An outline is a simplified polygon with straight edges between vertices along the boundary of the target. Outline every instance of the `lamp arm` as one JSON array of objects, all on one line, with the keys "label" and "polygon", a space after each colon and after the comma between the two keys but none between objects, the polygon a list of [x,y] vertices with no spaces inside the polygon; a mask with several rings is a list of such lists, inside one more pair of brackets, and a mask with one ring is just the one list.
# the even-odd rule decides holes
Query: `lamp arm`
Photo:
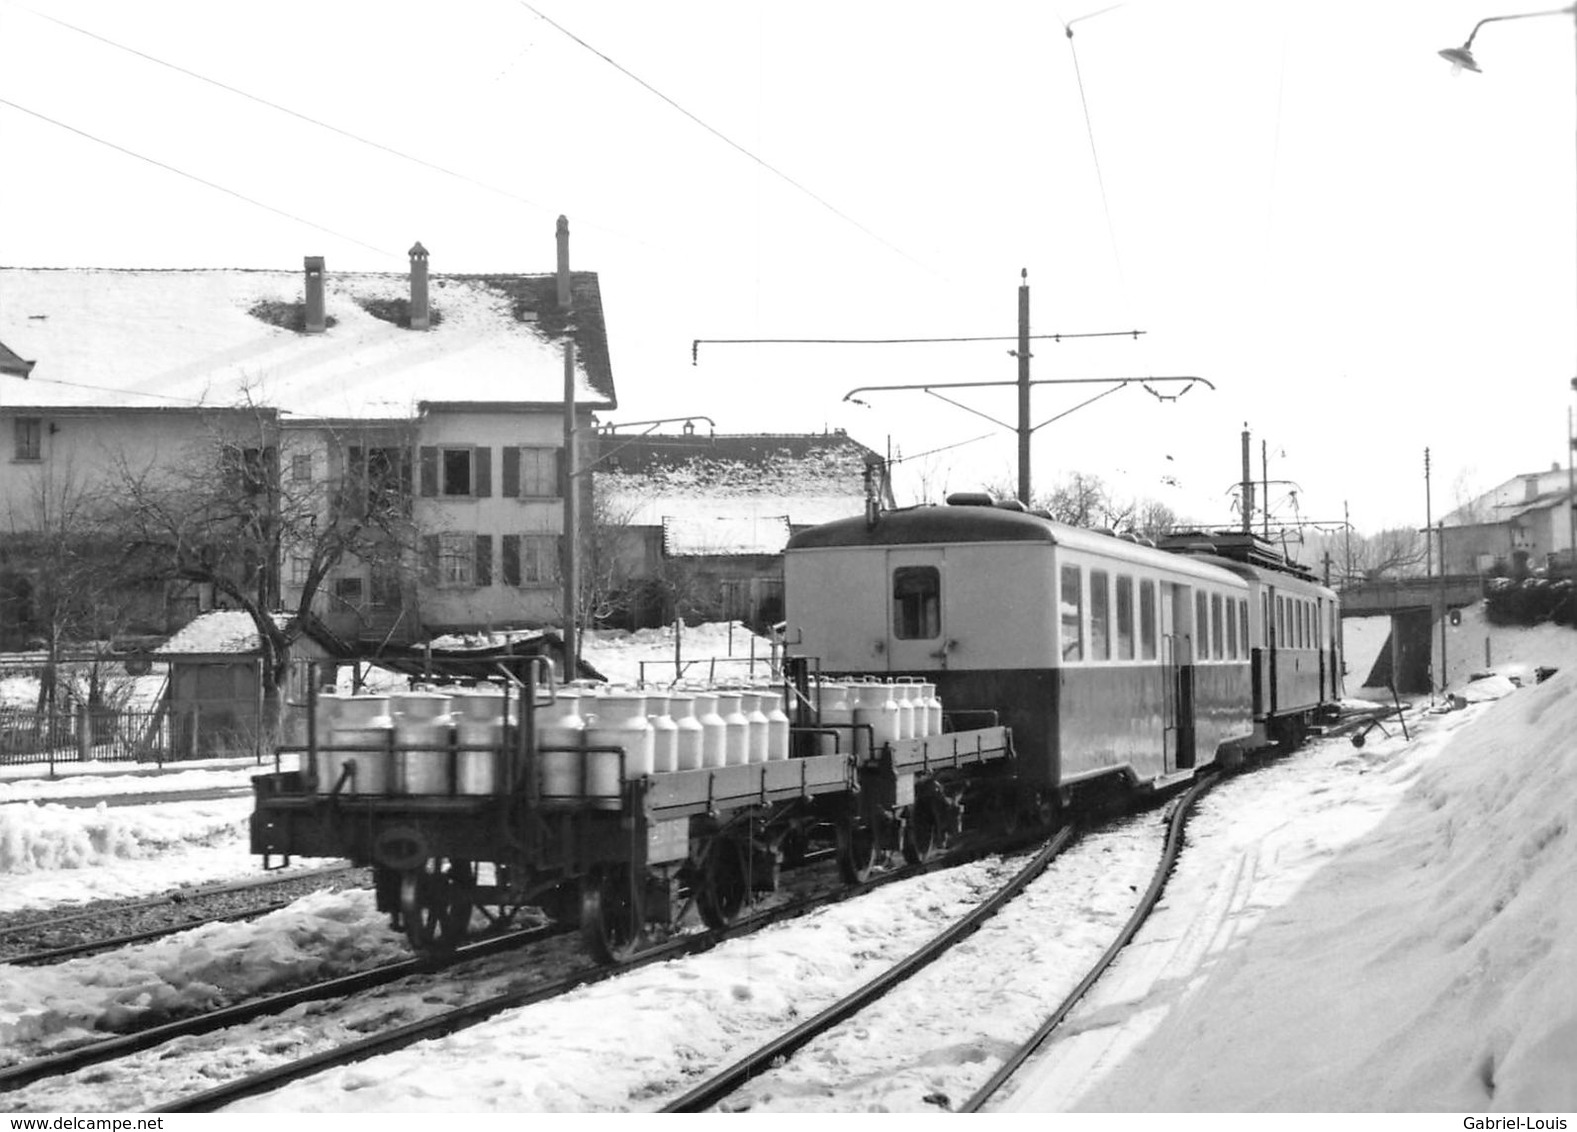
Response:
[{"label": "lamp arm", "polygon": [[1478,22],[1463,45],[1463,50],[1469,49],[1479,30],[1487,23],[1527,18],[1557,15],[1571,15],[1577,12],[1577,7],[1567,7],[1562,9],[1504,15],[1489,17],[1483,19]]}]

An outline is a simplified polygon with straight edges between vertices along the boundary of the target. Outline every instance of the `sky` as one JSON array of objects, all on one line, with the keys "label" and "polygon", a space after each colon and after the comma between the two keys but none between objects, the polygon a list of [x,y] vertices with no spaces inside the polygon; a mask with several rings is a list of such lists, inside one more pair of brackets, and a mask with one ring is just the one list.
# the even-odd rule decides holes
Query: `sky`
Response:
[{"label": "sky", "polygon": [[[1005,1111],[1570,1113],[1577,1097],[1569,1065],[1577,1029],[1570,798],[1577,781],[1577,677],[1568,629],[1488,629],[1475,609],[1455,632],[1496,634],[1497,675],[1459,686],[1470,705],[1444,714],[1414,703],[1405,736],[1394,718],[1358,749],[1341,736],[1317,738],[1295,754],[1221,783],[1202,801],[1156,914],[994,1107]],[[1017,861],[992,857],[904,882],[686,958],[640,970],[406,1049],[317,1074],[234,1106],[251,1112],[652,1111],[690,1087],[707,1068],[730,1064],[909,953],[1017,869]],[[749,1085],[739,1101],[755,1111],[931,1111],[960,1105],[1079,979],[1126,919],[1155,864],[1166,811],[1157,809],[1093,830],[953,954]],[[255,923],[209,925],[160,940],[43,968],[0,965],[0,1066],[63,1047],[132,1017],[154,1019],[385,962],[403,952],[367,891],[316,892]],[[85,792],[130,793],[151,780],[99,764],[58,782],[0,774],[0,909],[54,907],[246,874],[245,799],[88,809],[51,804]],[[131,1111],[477,999],[520,978],[518,955],[470,964],[465,979],[418,982],[171,1045],[0,1096],[0,1111]],[[243,782],[250,769],[209,767],[156,781],[168,789]],[[644,642],[614,637],[609,652],[634,655]],[[1535,686],[1533,667],[1559,664],[1561,672]]]},{"label": "sky", "polygon": [[1032,334],[1103,335],[1032,343],[1036,380],[1194,375],[1210,384],[1128,385],[1080,409],[1103,385],[1038,386],[1031,410],[1032,451],[1037,490],[1079,470],[1204,523],[1231,523],[1244,426],[1252,433],[1253,475],[1270,479],[1273,518],[1415,527],[1515,475],[1563,462],[1577,353],[1577,84],[1570,22],[1559,16],[1487,24],[1473,44],[1483,74],[1453,73],[1436,51],[1462,43],[1480,18],[1529,11],[1484,0],[1419,2],[1073,2],[732,4],[473,0],[437,7],[393,0],[280,1],[266,12],[183,0],[1,0],[0,263],[17,266],[299,268],[304,255],[324,255],[329,270],[403,271],[415,240],[430,250],[433,272],[552,271],[555,217],[569,216],[572,267],[599,273],[619,406],[605,421],[709,416],[719,432],[842,430],[895,459],[899,502],[1015,482],[1015,398],[1009,387],[948,392],[964,409],[917,389],[844,396],[860,386],[1015,380],[1014,341],[888,345],[701,343],[695,339],[1015,337],[1021,270],[1028,273]]}]

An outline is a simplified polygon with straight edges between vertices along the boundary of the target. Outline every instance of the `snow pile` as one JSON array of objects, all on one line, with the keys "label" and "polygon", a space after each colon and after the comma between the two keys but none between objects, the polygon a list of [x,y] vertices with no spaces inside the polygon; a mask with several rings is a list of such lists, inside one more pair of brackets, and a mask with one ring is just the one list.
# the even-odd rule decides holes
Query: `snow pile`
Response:
[{"label": "snow pile", "polygon": [[1518,685],[1512,682],[1508,677],[1500,675],[1490,675],[1469,683],[1461,690],[1460,697],[1470,703],[1484,702],[1499,699],[1515,691]]},{"label": "snow pile", "polygon": [[[758,675],[765,675],[772,656],[772,641],[752,633],[741,622],[704,624],[679,630],[678,651],[683,680],[723,680],[745,676],[753,670]],[[675,679],[675,630],[672,626],[656,629],[626,630],[598,630],[586,635],[581,645],[583,659],[614,683],[636,683],[642,680],[642,662],[646,662],[644,672],[647,683],[672,683]]]},{"label": "snow pile", "polygon": [[214,923],[146,944],[117,950],[112,957],[90,956],[48,967],[22,967],[0,964],[0,1063],[11,1063],[90,1038],[227,1006],[254,996],[359,971],[407,957],[403,938],[388,930],[386,916],[375,911],[373,893],[367,890],[314,893],[252,923]]},{"label": "snow pile", "polygon": [[[1247,807],[1234,808],[1247,830],[1235,861],[1213,851],[1192,864],[1186,854],[1166,898],[1191,934],[1214,933],[1205,952],[1190,957],[1171,952],[1149,967],[1158,977],[1121,1008],[1125,1017],[1152,1016],[1137,1047],[1052,1067],[1025,1102],[1127,1111],[1484,1111],[1572,1110],[1577,1104],[1577,903],[1569,894],[1577,866],[1571,799],[1577,795],[1577,670],[1494,702],[1431,718],[1423,743],[1386,740],[1335,764],[1345,777],[1306,783],[1307,814],[1277,804],[1259,818]],[[1221,907],[1203,928],[1186,920],[1214,900]],[[1065,1049],[1116,1022],[1095,1018]],[[1419,757],[1438,734],[1449,739],[1433,757]],[[1053,1073],[1062,1073],[1062,1088],[1047,1091]]]},{"label": "snow pile", "polygon": [[[114,795],[154,794],[240,788],[247,788],[250,777],[264,770],[248,758],[245,766],[211,765],[193,768],[183,763],[178,771],[146,773],[140,766],[102,762],[56,764],[57,778],[34,777],[0,778],[0,803],[28,800],[43,800]],[[47,767],[33,765],[9,769],[41,776]]]},{"label": "snow pile", "polygon": [[[0,805],[0,910],[11,910],[60,901],[60,871],[82,871],[84,875],[73,883],[74,895],[83,898],[137,895],[160,891],[181,880],[221,879],[251,872],[256,865],[249,851],[247,828],[252,802],[248,797],[130,807],[110,807],[102,803],[91,809],[28,801]],[[147,867],[150,860],[158,860],[158,869]]]}]

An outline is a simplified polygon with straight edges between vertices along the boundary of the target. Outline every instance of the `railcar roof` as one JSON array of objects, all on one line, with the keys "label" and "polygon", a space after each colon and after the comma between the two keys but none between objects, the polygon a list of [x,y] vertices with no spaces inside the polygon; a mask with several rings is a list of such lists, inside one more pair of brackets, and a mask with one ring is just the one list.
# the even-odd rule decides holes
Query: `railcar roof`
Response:
[{"label": "railcar roof", "polygon": [[1339,596],[1335,591],[1314,580],[1286,571],[1257,566],[1214,555],[1192,554],[1188,557],[1216,565],[1247,580],[1256,581],[1290,592],[1312,593],[1333,601],[1338,600]]},{"label": "railcar roof", "polygon": [[874,524],[868,524],[863,515],[819,525],[795,534],[787,543],[787,552],[812,549],[952,544],[978,542],[1013,542],[1040,543],[1117,558],[1166,571],[1228,583],[1237,583],[1239,578],[1216,563],[1164,551],[1099,532],[1067,525],[1029,513],[992,506],[924,506],[881,512]]}]

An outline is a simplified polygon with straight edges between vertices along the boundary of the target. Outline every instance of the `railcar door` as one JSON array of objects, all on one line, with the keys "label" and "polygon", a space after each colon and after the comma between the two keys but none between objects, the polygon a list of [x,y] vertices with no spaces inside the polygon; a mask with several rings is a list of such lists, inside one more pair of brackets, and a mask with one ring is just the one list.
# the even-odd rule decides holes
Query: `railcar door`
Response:
[{"label": "railcar door", "polygon": [[1164,767],[1167,772],[1193,767],[1195,759],[1193,640],[1190,625],[1190,587],[1164,582],[1161,587],[1161,624],[1164,630],[1161,643],[1161,657],[1163,668],[1163,733]]},{"label": "railcar door", "polygon": [[944,548],[901,548],[887,551],[888,620],[885,652],[888,672],[919,672],[946,668],[948,655],[955,644],[948,638],[943,587],[947,584]]}]

